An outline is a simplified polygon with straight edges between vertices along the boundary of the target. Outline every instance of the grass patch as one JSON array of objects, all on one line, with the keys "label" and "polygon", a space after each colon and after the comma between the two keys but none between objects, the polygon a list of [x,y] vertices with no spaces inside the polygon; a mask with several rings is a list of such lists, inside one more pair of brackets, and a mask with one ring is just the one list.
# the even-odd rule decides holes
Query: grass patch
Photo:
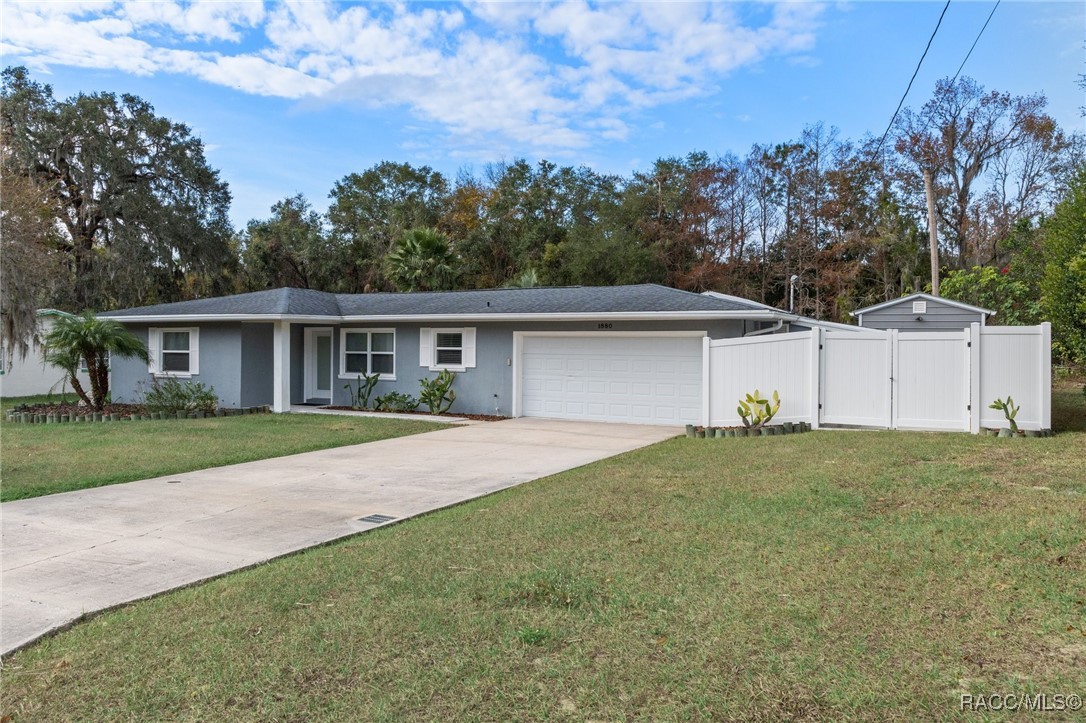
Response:
[{"label": "grass patch", "polygon": [[[959,717],[960,693],[1083,693],[1086,682],[1086,430],[1042,439],[1003,439],[956,434],[833,432],[731,441],[677,439],[94,618],[6,660],[0,708],[16,720],[622,720],[626,719],[819,720],[950,719]],[[1081,418],[1086,407],[1079,391],[1055,397],[1067,418]]]},{"label": "grass patch", "polygon": [[[324,415],[295,414],[291,415],[250,415],[207,419],[70,424],[32,425],[0,422],[0,501],[8,501],[304,452],[361,443],[439,429],[441,425],[421,421]],[[21,401],[4,400],[5,407]]]}]

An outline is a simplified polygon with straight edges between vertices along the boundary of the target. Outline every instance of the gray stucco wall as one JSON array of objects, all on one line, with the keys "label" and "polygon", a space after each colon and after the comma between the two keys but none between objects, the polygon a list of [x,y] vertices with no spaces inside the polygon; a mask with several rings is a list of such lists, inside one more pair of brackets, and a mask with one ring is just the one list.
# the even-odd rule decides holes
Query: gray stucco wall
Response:
[{"label": "gray stucco wall", "polygon": [[859,324],[865,328],[885,330],[894,329],[905,331],[959,331],[973,323],[982,323],[984,314],[975,313],[933,300],[927,300],[926,312],[922,314],[913,313],[911,299],[871,312],[863,313]]},{"label": "gray stucco wall", "polygon": [[[625,331],[706,331],[711,338],[733,338],[744,334],[743,321],[687,322],[614,322],[606,332],[598,329],[597,322],[525,323],[426,324],[431,329],[472,327],[476,328],[476,366],[458,374],[454,387],[457,397],[452,412],[512,415],[513,341],[515,331],[566,331],[620,334]],[[190,379],[213,386],[222,406],[235,407],[273,403],[274,333],[271,323],[200,323],[199,373]],[[400,324],[393,327],[353,324],[332,327],[334,369],[332,379],[333,404],[346,406],[352,400],[344,385],[356,386],[357,375],[340,375],[340,329],[395,328],[395,381],[379,381],[373,397],[396,391],[418,397],[421,377],[431,378],[438,374],[419,364],[420,324]],[[153,379],[144,362],[120,358],[113,363],[113,398],[119,402],[136,402]],[[303,404],[305,363],[303,324],[291,324],[291,404]],[[140,324],[127,327],[146,344],[150,325]],[[185,328],[192,324],[155,324],[159,328]],[[747,331],[755,325],[747,323]]]},{"label": "gray stucco wall", "polygon": [[[191,381],[213,387],[221,406],[232,407],[242,406],[241,373],[242,345],[242,325],[238,323],[211,323],[199,325],[199,373],[191,376]],[[138,403],[153,380],[146,363],[134,358],[116,359],[112,360],[111,377],[112,399],[117,402]],[[127,326],[145,345],[148,341],[148,329],[152,326],[145,324]],[[156,329],[189,328],[194,324],[155,324]]]},{"label": "gray stucco wall", "polygon": [[274,345],[273,340],[273,325],[269,323],[243,323],[240,328],[242,333],[240,374],[241,392],[241,406],[247,407],[273,404]]},{"label": "gray stucco wall", "polygon": [[[596,322],[542,323],[516,323],[426,324],[429,329],[472,327],[476,328],[476,366],[458,374],[453,387],[457,396],[451,412],[490,414],[508,416],[512,415],[513,371],[513,336],[515,331],[571,331],[605,333],[620,333],[624,331],[667,331],[690,330],[707,331],[710,338],[730,338],[740,336],[743,328],[742,321],[690,322],[616,322],[605,332],[598,330]],[[404,325],[396,325],[395,381],[380,381],[375,388],[374,397],[396,390],[418,398],[421,378],[433,378],[438,374],[419,364],[420,324]],[[356,375],[341,380],[339,373],[340,328],[389,328],[347,325],[335,328],[333,336],[335,371],[333,378],[333,404],[346,405],[350,403],[350,396],[344,385],[356,386]],[[300,391],[303,369],[292,364],[292,387]],[[297,404],[301,396],[296,396],[293,401]]]}]

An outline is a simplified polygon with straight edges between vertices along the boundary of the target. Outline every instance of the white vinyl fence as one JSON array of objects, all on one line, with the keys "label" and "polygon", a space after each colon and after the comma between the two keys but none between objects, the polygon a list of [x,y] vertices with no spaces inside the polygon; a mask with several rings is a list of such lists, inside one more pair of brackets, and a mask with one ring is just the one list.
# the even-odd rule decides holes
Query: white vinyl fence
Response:
[{"label": "white vinyl fence", "polygon": [[813,384],[810,372],[812,331],[722,340],[705,340],[709,368],[706,401],[709,426],[735,426],[741,423],[737,410],[739,400],[756,389],[769,395],[776,389],[781,397],[781,408],[775,418],[781,422],[789,421],[796,422],[810,420],[817,407],[817,384]]},{"label": "white vinyl fence", "polygon": [[706,388],[703,418],[711,426],[739,425],[738,400],[756,389],[768,395],[777,389],[782,399],[777,421],[809,421],[813,426],[838,425],[882,428],[980,432],[980,428],[1008,426],[1002,412],[987,408],[994,399],[1012,396],[1021,409],[1016,420],[1021,429],[1048,429],[1051,423],[1050,324],[1031,327],[981,327],[978,323],[960,332],[838,331],[819,330],[736,339],[705,340]]}]

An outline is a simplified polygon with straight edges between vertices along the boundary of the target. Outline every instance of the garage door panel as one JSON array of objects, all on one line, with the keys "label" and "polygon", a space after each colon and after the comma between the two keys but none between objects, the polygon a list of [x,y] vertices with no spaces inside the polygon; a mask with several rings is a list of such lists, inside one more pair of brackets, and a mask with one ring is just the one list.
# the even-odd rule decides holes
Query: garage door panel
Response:
[{"label": "garage door panel", "polygon": [[638,423],[678,424],[698,422],[701,411],[702,341],[700,337],[539,337],[525,336],[520,363],[523,415]]},{"label": "garage door panel", "polygon": [[695,361],[689,360],[683,360],[680,364],[678,373],[681,375],[693,375],[695,374],[700,378],[702,366],[702,361],[699,359]]}]

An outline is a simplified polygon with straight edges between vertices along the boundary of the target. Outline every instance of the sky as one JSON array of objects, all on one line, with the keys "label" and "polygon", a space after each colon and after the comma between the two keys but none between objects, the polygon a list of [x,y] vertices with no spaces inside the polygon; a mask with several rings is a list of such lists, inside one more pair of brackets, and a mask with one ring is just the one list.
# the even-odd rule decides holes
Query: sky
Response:
[{"label": "sky", "polygon": [[[431,166],[453,180],[461,170],[478,173],[489,163],[524,157],[625,175],[649,168],[656,158],[697,152],[745,154],[754,143],[777,143],[797,138],[805,126],[821,122],[850,139],[883,134],[945,5],[942,0],[903,2],[413,2],[404,3],[176,1],[111,2],[107,1],[0,2],[0,52],[4,66],[26,65],[34,79],[51,85],[58,99],[84,92],[134,93],[152,104],[158,114],[188,125],[204,142],[209,162],[231,186],[234,226],[269,216],[272,203],[300,192],[322,211],[334,182],[385,160]],[[1049,112],[1066,131],[1086,131],[1080,109],[1086,101],[1077,81],[1084,68],[1085,3],[1002,0],[962,71],[990,90],[1047,95]],[[917,109],[929,98],[937,79],[955,75],[995,4],[994,0],[953,0],[905,103]]]}]

